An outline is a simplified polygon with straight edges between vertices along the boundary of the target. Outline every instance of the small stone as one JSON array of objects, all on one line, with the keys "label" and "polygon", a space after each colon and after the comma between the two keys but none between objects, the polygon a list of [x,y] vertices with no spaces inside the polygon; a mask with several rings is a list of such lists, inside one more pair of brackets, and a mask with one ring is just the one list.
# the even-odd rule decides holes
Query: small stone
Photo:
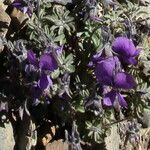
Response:
[{"label": "small stone", "polygon": [[0,38],[0,53],[3,51],[4,47],[3,41],[1,36]]},{"label": "small stone", "polygon": [[0,2],[0,7],[1,7],[5,10],[6,10],[8,6],[6,5],[2,2]]},{"label": "small stone", "polygon": [[62,141],[64,140],[57,140],[59,141],[55,141],[46,145],[45,150],[69,150],[69,145],[65,142]]},{"label": "small stone", "polygon": [[26,24],[29,19],[29,16],[26,14],[25,14],[19,10],[15,8],[14,7],[10,15],[12,19],[12,25],[14,30],[15,28],[15,31],[18,30],[22,29]]},{"label": "small stone", "polygon": [[139,131],[140,139],[138,146],[138,149],[141,150],[139,149],[144,150],[148,150],[149,148],[148,149],[150,142],[150,127],[148,128],[142,129]]},{"label": "small stone", "polygon": [[0,127],[0,150],[13,150],[14,148],[15,142],[14,138],[13,129],[11,123],[10,122],[8,123],[4,123],[4,127]]},{"label": "small stone", "polygon": [[108,150],[119,150],[120,143],[121,141],[120,136],[118,130],[118,126],[117,125],[113,125],[111,128],[111,134],[105,138],[105,142],[106,148]]},{"label": "small stone", "polygon": [[144,109],[143,117],[142,121],[143,123],[146,127],[150,127],[150,110],[148,109]]},{"label": "small stone", "polygon": [[51,130],[46,132],[49,132],[43,136],[45,137],[42,138],[42,144],[45,146],[52,140],[56,133],[56,127],[54,126],[53,125],[50,129]]},{"label": "small stone", "polygon": [[[8,31],[11,20],[11,19],[7,13],[6,14],[4,6],[1,5],[1,1],[0,4],[0,37],[3,38],[5,37]],[[4,47],[1,41],[0,42],[0,53],[3,51]]]},{"label": "small stone", "polygon": [[5,46],[0,46],[0,53],[3,51],[4,47]]},{"label": "small stone", "polygon": [[1,26],[0,31],[0,36],[5,37],[5,36],[7,33],[11,20],[11,18],[9,16],[2,7],[1,5],[0,8],[0,28]]}]

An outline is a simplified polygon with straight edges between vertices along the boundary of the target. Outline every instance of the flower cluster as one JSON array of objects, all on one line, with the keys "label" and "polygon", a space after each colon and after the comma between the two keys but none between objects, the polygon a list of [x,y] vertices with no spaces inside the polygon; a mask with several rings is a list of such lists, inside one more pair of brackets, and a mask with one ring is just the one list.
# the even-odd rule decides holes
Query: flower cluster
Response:
[{"label": "flower cluster", "polygon": [[[26,66],[25,70],[27,74],[34,73],[38,72],[38,80],[33,86],[32,90],[34,101],[35,102],[37,102],[40,96],[44,94],[48,94],[49,89],[52,87],[53,83],[50,77],[50,73],[57,69],[58,68],[58,64],[56,59],[52,51],[50,50],[53,48],[49,47],[45,50],[44,54],[41,55],[39,59],[36,57],[35,53],[31,50],[28,51],[27,55],[27,59],[29,63],[29,65],[26,65]],[[56,56],[60,55],[62,51],[62,47],[60,47],[55,49],[56,55]]]},{"label": "flower cluster", "polygon": [[93,57],[93,64],[95,64],[95,75],[98,82],[102,85],[103,89],[103,105],[108,106],[114,106],[116,109],[121,106],[122,107],[127,108],[127,104],[124,98],[120,93],[121,89],[127,90],[132,89],[136,87],[136,82],[135,82],[133,77],[129,74],[124,71],[122,65],[120,64],[132,64],[136,65],[137,63],[137,61],[135,57],[139,54],[139,50],[136,50],[136,49],[132,41],[129,39],[125,37],[119,37],[115,39],[115,40],[112,44],[112,49],[115,54],[115,56],[110,56],[108,57],[97,54]]},{"label": "flower cluster", "polygon": [[117,53],[119,58],[122,62],[123,63],[135,65],[137,64],[137,60],[134,58],[139,54],[140,50],[141,49],[136,49],[136,48],[133,42],[129,39],[125,37],[119,37],[113,42],[112,46],[112,50],[116,53]]}]

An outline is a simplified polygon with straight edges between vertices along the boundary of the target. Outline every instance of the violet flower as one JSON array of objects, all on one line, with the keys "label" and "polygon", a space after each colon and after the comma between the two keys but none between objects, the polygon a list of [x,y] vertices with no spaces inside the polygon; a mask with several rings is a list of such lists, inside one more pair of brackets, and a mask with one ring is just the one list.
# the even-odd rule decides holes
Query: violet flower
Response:
[{"label": "violet flower", "polygon": [[100,83],[104,85],[113,86],[113,80],[115,72],[118,71],[119,68],[117,68],[117,65],[119,65],[119,61],[117,57],[109,57],[109,58],[100,60],[96,63],[95,72],[96,77],[99,82]]},{"label": "violet flower", "polygon": [[[130,74],[123,72],[122,73],[121,65],[118,58],[116,56],[114,57],[104,58],[96,63],[95,70],[95,74],[98,81],[104,88],[105,86],[104,91],[103,104],[107,106],[111,106],[114,105],[115,102],[120,103],[118,104],[122,107],[127,107],[127,104],[123,97],[119,92],[119,89],[131,89],[135,87],[136,85],[136,84],[133,78]],[[108,86],[112,88],[111,90],[106,90],[106,86],[107,88]]]},{"label": "violet flower", "polygon": [[44,74],[43,73],[40,77],[39,82],[38,80],[38,85],[41,90],[44,91],[46,89],[47,89],[53,85],[52,81],[48,75]]},{"label": "violet flower", "polygon": [[31,50],[29,50],[27,54],[27,58],[29,62],[29,63],[38,68],[42,70],[42,71],[46,70],[53,71],[58,68],[57,62],[53,56],[53,54],[51,53],[47,54],[49,53],[45,53],[42,55],[41,56],[39,60],[37,59],[35,53]]},{"label": "violet flower", "polygon": [[12,3],[12,7],[13,6],[18,9],[25,14],[28,14],[29,17],[31,17],[33,12],[32,11],[30,7],[26,5],[24,4],[26,3],[22,3],[24,2],[20,0],[16,0]]},{"label": "violet flower", "polygon": [[30,64],[34,65],[34,66],[38,67],[38,59],[36,57],[35,53],[31,50],[30,49],[27,53],[27,58]]},{"label": "violet flower", "polygon": [[139,54],[140,50],[138,48],[137,50],[133,42],[131,42],[133,41],[125,37],[117,37],[113,43],[112,44],[112,50],[119,55],[120,56],[118,56],[121,61],[127,64],[131,64],[135,65],[137,64],[137,60],[134,58]]},{"label": "violet flower", "polygon": [[40,58],[39,64],[39,68],[43,69],[41,70],[46,70],[53,71],[57,69],[58,67],[57,63],[55,59],[52,54],[45,54],[47,53],[43,54]]},{"label": "violet flower", "polygon": [[112,89],[113,90],[111,90],[105,94],[104,93],[103,101],[103,105],[108,106],[114,106],[116,110],[117,108],[117,111],[119,106],[120,106],[124,108],[127,108],[127,103],[124,98],[120,93],[120,92],[117,91]]},{"label": "violet flower", "polygon": [[[46,90],[50,88],[53,84],[51,79],[48,74],[49,70],[51,72],[58,68],[57,62],[56,61],[52,54],[53,53],[45,53],[42,55],[41,56],[39,60],[36,57],[35,53],[31,50],[29,50],[27,54],[27,59],[31,65],[32,65],[38,70],[39,70],[41,75],[40,76],[38,82],[37,80],[36,88],[34,88],[34,92],[35,96],[33,96],[37,98],[35,99],[39,99],[36,97],[37,94],[38,96],[39,97],[38,93],[42,93],[40,95]],[[40,91],[42,92],[39,92]]]}]

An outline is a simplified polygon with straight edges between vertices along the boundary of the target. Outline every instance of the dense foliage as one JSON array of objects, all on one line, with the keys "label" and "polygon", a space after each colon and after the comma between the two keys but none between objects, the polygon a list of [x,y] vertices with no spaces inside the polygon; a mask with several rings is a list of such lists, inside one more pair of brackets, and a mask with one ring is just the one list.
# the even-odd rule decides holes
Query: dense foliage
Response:
[{"label": "dense foliage", "polygon": [[[93,0],[64,0],[60,1],[54,0],[44,0],[40,2],[39,0],[27,1],[15,1],[12,6],[20,10],[29,15],[30,19],[26,26],[5,38],[1,39],[5,49],[1,54],[1,68],[0,81],[1,111],[5,111],[7,115],[11,112],[22,112],[24,108],[35,120],[37,126],[46,119],[51,120],[54,124],[58,126],[58,130],[63,138],[72,144],[72,148],[77,149],[81,149],[81,145],[92,145],[103,142],[105,137],[110,134],[110,125],[126,120],[130,122],[135,118],[140,122],[144,108],[149,108],[150,86],[150,43],[149,39],[150,21],[150,8],[147,1],[132,1]],[[131,131],[131,138],[137,139],[137,134]],[[131,125],[130,129],[137,128],[138,124]],[[37,116],[33,111],[40,109]],[[19,113],[21,118],[23,113]]]}]

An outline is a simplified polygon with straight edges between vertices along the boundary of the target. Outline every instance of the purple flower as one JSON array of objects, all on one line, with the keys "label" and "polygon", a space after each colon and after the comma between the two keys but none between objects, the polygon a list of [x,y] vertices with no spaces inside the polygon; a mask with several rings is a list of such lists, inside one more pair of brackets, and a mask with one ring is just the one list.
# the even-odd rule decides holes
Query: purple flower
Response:
[{"label": "purple flower", "polygon": [[131,89],[135,87],[136,85],[136,84],[132,76],[124,72],[121,72],[121,68],[120,63],[117,57],[110,57],[105,59],[104,59],[98,62],[97,63],[95,69],[95,73],[96,77],[100,84],[110,86],[117,88],[127,89]]},{"label": "purple flower", "polygon": [[112,44],[112,50],[119,55],[120,60],[125,63],[127,64],[131,64],[135,65],[137,64],[137,60],[134,58],[139,54],[140,50],[137,50],[133,42],[134,41],[132,41],[129,39],[125,37],[117,37],[113,43]]},{"label": "purple flower", "polygon": [[114,101],[115,101],[116,95],[116,91],[112,90],[113,91],[108,92],[105,94],[104,95],[103,100],[103,104],[106,106],[112,106]]},{"label": "purple flower", "polygon": [[42,74],[40,77],[39,81],[38,82],[38,87],[43,91],[46,89],[50,88],[53,84],[52,81],[48,75]]},{"label": "purple flower", "polygon": [[133,78],[130,74],[124,72],[121,72],[117,73],[114,77],[114,87],[118,88],[127,89],[131,89],[135,87],[136,85],[136,84]]},{"label": "purple flower", "polygon": [[[37,68],[41,74],[39,78],[37,86],[38,88],[40,88],[35,90],[38,91],[40,89],[43,93],[45,91],[43,90],[49,89],[52,85],[53,84],[51,78],[50,80],[49,74],[48,76],[46,70],[51,71],[55,71],[53,70],[57,69],[58,66],[56,61],[52,54],[53,53],[46,54],[46,53],[42,55],[41,56],[38,62],[38,58],[37,60],[35,53],[31,50],[29,50],[27,54],[27,58],[30,64]],[[27,68],[26,69],[27,71]]]},{"label": "purple flower", "polygon": [[57,69],[58,67],[57,63],[55,59],[52,54],[44,54],[40,57],[39,66],[42,70],[46,70],[53,71]]},{"label": "purple flower", "polygon": [[118,109],[118,105],[119,106],[126,108],[127,108],[127,104],[125,100],[122,95],[118,92],[114,90],[111,90],[111,91],[105,94],[103,98],[103,105],[108,106],[113,106],[117,109]]},{"label": "purple flower", "polygon": [[35,53],[31,50],[30,49],[27,53],[27,58],[30,64],[34,65],[34,66],[38,67],[38,59],[36,57]]},{"label": "purple flower", "polygon": [[[95,72],[96,77],[99,83],[104,87],[104,91],[103,96],[104,94],[103,100],[103,104],[107,106],[113,106],[116,108],[118,107],[116,106],[127,107],[127,104],[123,97],[118,91],[118,89],[131,89],[135,87],[136,85],[136,84],[133,78],[130,74],[123,72],[122,71],[121,65],[118,58],[116,56],[114,57],[105,58],[101,60],[96,63]],[[109,86],[114,89],[113,90],[109,90],[105,88]]]},{"label": "purple flower", "polygon": [[29,50],[27,54],[27,58],[30,64],[35,65],[33,66],[37,67],[42,70],[46,70],[53,71],[58,68],[57,62],[56,61],[52,54],[53,53],[47,54],[46,53],[41,56],[39,62],[38,59],[37,60],[36,56],[32,50]]},{"label": "purple flower", "polygon": [[113,86],[113,82],[114,76],[116,73],[114,72],[118,72],[119,66],[120,66],[119,61],[117,57],[110,57],[108,58],[102,59],[97,62],[96,65],[95,70],[95,74],[97,79],[101,84],[106,85]]}]

